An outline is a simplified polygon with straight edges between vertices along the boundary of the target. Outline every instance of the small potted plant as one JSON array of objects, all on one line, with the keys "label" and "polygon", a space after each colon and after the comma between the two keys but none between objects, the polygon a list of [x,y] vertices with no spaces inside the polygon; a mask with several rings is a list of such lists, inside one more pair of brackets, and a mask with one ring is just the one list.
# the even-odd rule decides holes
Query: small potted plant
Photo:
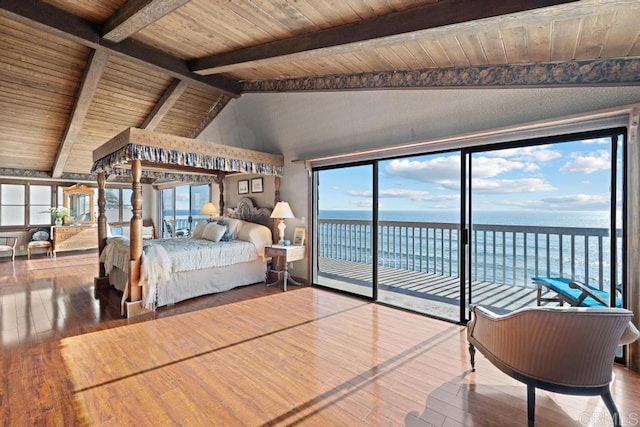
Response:
[{"label": "small potted plant", "polygon": [[55,225],[58,226],[62,225],[63,219],[65,217],[69,215],[69,209],[65,207],[51,207],[49,210],[52,216],[55,220]]}]

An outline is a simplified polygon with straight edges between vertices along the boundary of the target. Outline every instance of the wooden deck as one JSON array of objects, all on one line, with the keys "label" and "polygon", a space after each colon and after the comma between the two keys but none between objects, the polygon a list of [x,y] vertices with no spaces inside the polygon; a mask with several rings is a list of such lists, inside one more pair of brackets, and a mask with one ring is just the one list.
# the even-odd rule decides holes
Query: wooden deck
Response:
[{"label": "wooden deck", "polygon": [[[459,320],[460,292],[460,283],[457,277],[445,276],[397,269],[386,267],[379,267],[379,300],[413,310],[453,320]],[[372,282],[372,266],[368,264],[325,258],[320,258],[318,284],[361,294],[370,293]],[[536,306],[536,289],[511,286],[479,281],[472,281],[472,303],[480,304],[498,313],[504,313],[523,307]]]}]

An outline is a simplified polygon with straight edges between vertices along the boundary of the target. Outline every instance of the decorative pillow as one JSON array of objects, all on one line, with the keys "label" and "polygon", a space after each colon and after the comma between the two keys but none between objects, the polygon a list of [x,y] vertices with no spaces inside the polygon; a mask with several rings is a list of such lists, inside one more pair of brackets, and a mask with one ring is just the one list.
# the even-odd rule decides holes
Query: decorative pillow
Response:
[{"label": "decorative pillow", "polygon": [[225,221],[227,221],[227,224],[231,238],[232,239],[237,239],[237,235],[241,227],[242,227],[243,221],[238,219],[230,218],[224,218]]},{"label": "decorative pillow", "polygon": [[203,234],[207,225],[207,222],[198,222],[196,225],[192,235],[192,238],[197,239],[203,239]]},{"label": "decorative pillow", "polygon": [[230,232],[229,233],[228,223],[226,220],[222,219],[217,221],[217,224],[224,226],[225,226],[225,232],[220,240],[221,241],[231,241],[232,239]]},{"label": "decorative pillow", "polygon": [[50,238],[49,231],[45,229],[36,229],[32,234],[30,238],[31,241],[46,241],[50,240]]},{"label": "decorative pillow", "polygon": [[153,239],[154,235],[154,227],[152,226],[143,226],[142,229],[142,235],[143,239]]},{"label": "decorative pillow", "polygon": [[219,242],[226,230],[226,227],[215,223],[209,223],[206,227],[203,234],[203,238],[215,242]]}]

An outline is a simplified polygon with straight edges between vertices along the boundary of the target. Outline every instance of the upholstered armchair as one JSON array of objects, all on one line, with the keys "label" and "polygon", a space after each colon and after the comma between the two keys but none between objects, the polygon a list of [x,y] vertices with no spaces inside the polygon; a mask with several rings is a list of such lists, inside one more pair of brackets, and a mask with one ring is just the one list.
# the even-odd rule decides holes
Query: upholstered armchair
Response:
[{"label": "upholstered armchair", "polygon": [[15,260],[15,255],[17,239],[16,237],[0,237],[0,252],[9,251],[11,252],[12,260],[13,263]]},{"label": "upholstered armchair", "polygon": [[638,338],[638,331],[630,322],[633,312],[618,308],[535,307],[521,309],[505,315],[498,315],[476,305],[472,308],[473,318],[466,328],[472,367],[475,371],[475,349],[479,350],[487,359],[506,374],[527,385],[527,406],[529,427],[534,425],[535,400],[535,389],[539,388],[557,393],[581,395],[600,395],[609,411],[616,426],[620,426],[620,416],[610,393],[609,386],[612,379],[612,367],[618,345],[631,343]]}]

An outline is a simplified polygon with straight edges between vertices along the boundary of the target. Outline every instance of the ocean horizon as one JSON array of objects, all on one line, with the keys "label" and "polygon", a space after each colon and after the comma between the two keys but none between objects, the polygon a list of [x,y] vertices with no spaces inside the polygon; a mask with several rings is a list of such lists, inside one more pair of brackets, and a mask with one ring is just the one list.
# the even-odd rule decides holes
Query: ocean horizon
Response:
[{"label": "ocean horizon", "polygon": [[[494,211],[478,211],[473,213],[472,221],[476,224],[491,224],[514,225],[575,227],[596,228],[609,228],[609,211],[518,211],[496,210]],[[380,221],[437,222],[458,223],[460,219],[460,213],[455,211],[447,211],[433,210],[429,211],[419,210],[379,210],[379,217]],[[319,219],[371,220],[373,214],[368,210],[319,210]]]}]

